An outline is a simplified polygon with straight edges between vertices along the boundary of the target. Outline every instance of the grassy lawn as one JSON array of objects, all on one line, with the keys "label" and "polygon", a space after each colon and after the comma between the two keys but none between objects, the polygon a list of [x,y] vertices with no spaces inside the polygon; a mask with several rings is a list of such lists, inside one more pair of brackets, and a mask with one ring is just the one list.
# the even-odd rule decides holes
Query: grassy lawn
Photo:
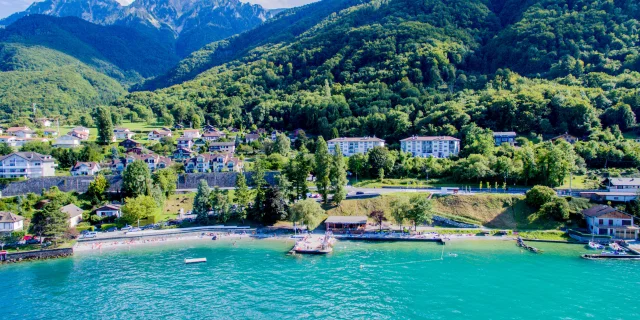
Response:
[{"label": "grassy lawn", "polygon": [[174,218],[178,215],[180,208],[184,209],[185,213],[193,209],[193,201],[196,193],[189,193],[187,194],[175,194],[168,197],[164,204],[161,216]]},{"label": "grassy lawn", "polygon": [[567,177],[564,182],[559,188],[566,189],[570,187],[573,189],[598,189],[600,181],[596,180],[591,180],[585,175],[574,175],[573,178]]},{"label": "grassy lawn", "polygon": [[562,231],[551,230],[549,231],[530,231],[518,232],[518,235],[524,239],[535,239],[543,240],[566,241],[570,241],[572,240],[567,233]]},{"label": "grassy lawn", "polygon": [[[138,122],[134,123],[130,122],[124,122],[120,125],[114,127],[120,127],[127,128],[139,134],[134,137],[134,139],[139,140],[146,140],[147,138],[146,134],[153,130],[162,128],[164,126],[162,124],[158,124],[150,125],[144,122]],[[65,135],[77,126],[60,126],[60,135]],[[89,128],[90,132],[89,141],[95,141],[97,137],[97,128]],[[177,138],[179,134],[175,133]],[[54,129],[56,127],[51,127]]]}]

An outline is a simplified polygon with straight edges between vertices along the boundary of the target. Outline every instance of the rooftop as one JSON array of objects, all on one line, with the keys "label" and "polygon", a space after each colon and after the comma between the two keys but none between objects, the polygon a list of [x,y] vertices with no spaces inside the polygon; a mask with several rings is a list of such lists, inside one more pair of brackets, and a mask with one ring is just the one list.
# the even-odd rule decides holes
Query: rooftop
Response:
[{"label": "rooftop", "polygon": [[16,215],[10,212],[0,212],[0,223],[9,223],[16,222],[24,220],[24,219],[22,216]]},{"label": "rooftop", "polygon": [[514,132],[493,132],[493,135],[496,136],[515,136],[518,135]]},{"label": "rooftop", "polygon": [[605,215],[609,218],[626,219],[630,218],[631,216],[619,210],[614,208],[607,205],[597,205],[582,211],[583,215],[589,217],[600,217]]},{"label": "rooftop", "polygon": [[327,142],[366,142],[370,141],[377,142],[385,142],[385,140],[379,138],[373,137],[339,137],[341,138],[332,139]]},{"label": "rooftop", "polygon": [[45,162],[52,162],[55,160],[49,155],[44,155],[34,152],[16,152],[0,157],[0,161],[2,161],[14,155],[25,159],[28,160],[39,160]]},{"label": "rooftop", "polygon": [[325,221],[325,223],[332,223],[351,224],[366,224],[368,219],[367,216],[329,216]]},{"label": "rooftop", "polygon": [[62,207],[60,210],[61,211],[69,216],[69,218],[73,218],[79,216],[81,216],[83,212],[83,210],[74,204],[72,203]]},{"label": "rooftop", "polygon": [[400,140],[401,141],[460,141],[459,139],[449,136],[414,136]]},{"label": "rooftop", "polygon": [[610,178],[609,180],[611,185],[632,185],[636,186],[640,185],[640,178]]}]

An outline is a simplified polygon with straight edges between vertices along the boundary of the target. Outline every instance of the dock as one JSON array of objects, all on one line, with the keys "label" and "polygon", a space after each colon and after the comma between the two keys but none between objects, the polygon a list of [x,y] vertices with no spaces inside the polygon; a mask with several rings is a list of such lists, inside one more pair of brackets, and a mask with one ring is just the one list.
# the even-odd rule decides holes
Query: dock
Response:
[{"label": "dock", "polygon": [[625,255],[605,254],[584,254],[583,253],[582,258],[590,260],[603,260],[607,259],[616,260],[640,260],[640,255],[628,255],[630,254]]},{"label": "dock", "polygon": [[518,237],[517,242],[517,246],[518,246],[527,250],[534,253],[542,253],[542,250],[540,250],[534,247],[528,245],[524,242],[522,238]]},{"label": "dock", "polygon": [[202,263],[207,262],[207,259],[205,258],[195,258],[191,259],[186,259],[184,260],[185,264]]}]

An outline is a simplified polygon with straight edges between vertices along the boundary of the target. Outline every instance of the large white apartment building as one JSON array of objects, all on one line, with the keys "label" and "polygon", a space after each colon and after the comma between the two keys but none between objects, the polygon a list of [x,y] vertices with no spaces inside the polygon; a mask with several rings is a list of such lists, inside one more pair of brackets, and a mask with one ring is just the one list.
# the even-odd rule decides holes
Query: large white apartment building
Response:
[{"label": "large white apartment building", "polygon": [[350,156],[356,154],[367,153],[371,149],[377,146],[384,147],[385,141],[381,139],[374,137],[343,137],[334,139],[328,141],[328,149],[331,154],[335,154],[336,145],[339,146],[341,151],[344,156]]},{"label": "large white apartment building", "polygon": [[414,156],[419,157],[423,157],[446,158],[458,155],[460,148],[460,140],[456,138],[448,136],[413,136],[408,138],[401,140],[401,151],[410,153]]},{"label": "large white apartment building", "polygon": [[55,169],[56,165],[53,158],[49,155],[44,155],[33,152],[18,152],[0,157],[0,178],[11,178],[26,177],[30,178],[55,176]]}]

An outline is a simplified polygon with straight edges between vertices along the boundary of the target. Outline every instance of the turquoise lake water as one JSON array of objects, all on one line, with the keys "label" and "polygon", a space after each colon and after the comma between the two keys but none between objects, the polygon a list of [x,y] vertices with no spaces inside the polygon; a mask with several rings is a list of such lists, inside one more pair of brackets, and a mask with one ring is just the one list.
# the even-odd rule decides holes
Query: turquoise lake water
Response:
[{"label": "turquoise lake water", "polygon": [[[187,242],[117,251],[82,253],[71,258],[0,266],[0,319],[67,319],[71,318],[170,319],[288,319],[296,318],[373,319],[640,319],[640,304],[636,296],[640,287],[640,263],[617,261],[590,261],[579,258],[579,254],[587,251],[582,245],[534,244],[546,252],[540,255],[520,251],[513,242],[476,241],[456,242],[443,246],[431,243],[380,243],[338,242],[333,254],[326,256],[288,256],[284,253],[291,248],[292,242],[264,240],[242,240],[233,245],[230,241]],[[207,257],[208,263],[184,265],[183,258]],[[440,259],[444,247],[444,259]]]}]

